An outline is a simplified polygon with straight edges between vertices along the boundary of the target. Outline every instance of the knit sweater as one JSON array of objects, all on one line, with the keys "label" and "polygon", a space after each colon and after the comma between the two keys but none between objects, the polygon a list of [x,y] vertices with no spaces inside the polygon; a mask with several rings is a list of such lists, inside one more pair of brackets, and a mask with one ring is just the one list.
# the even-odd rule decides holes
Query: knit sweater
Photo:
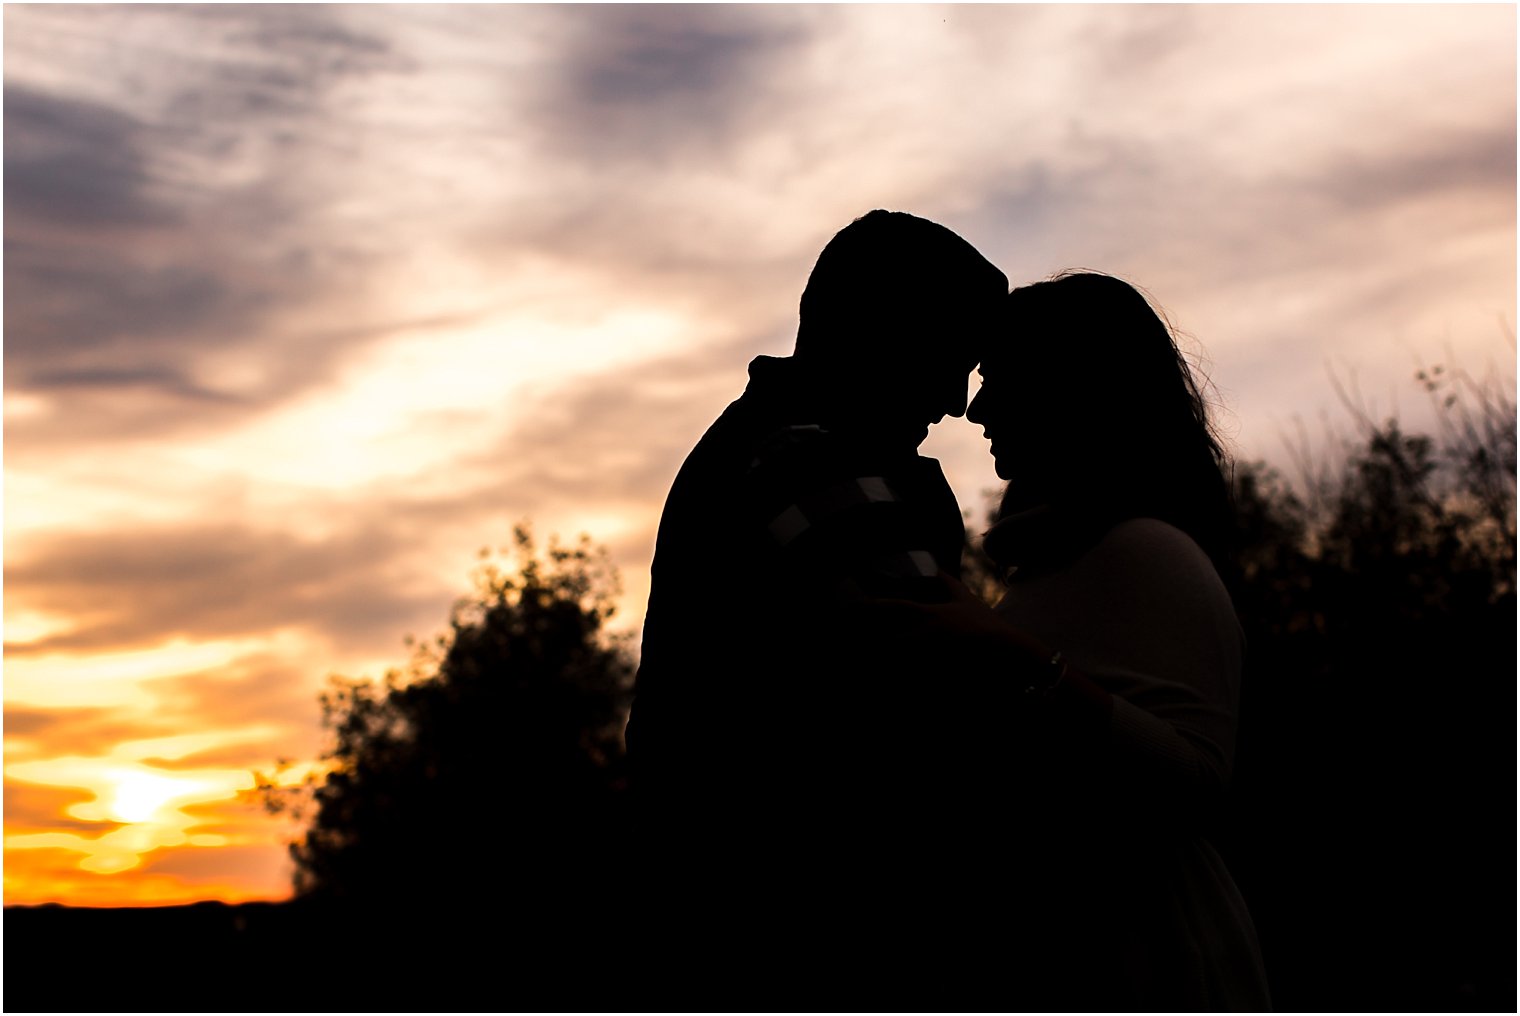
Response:
[{"label": "knit sweater", "polygon": [[964,534],[960,511],[937,463],[909,447],[878,447],[829,424],[826,401],[796,361],[760,356],[750,366],[750,385],[704,435],[676,477],[662,516],[651,574],[651,590],[627,743],[642,812],[660,833],[695,823],[707,831],[725,823],[743,828],[732,838],[753,841],[756,827],[779,828],[798,822],[800,812],[822,812],[836,825],[843,824],[834,800],[862,781],[855,771],[871,756],[874,733],[908,707],[893,692],[891,676],[919,678],[903,664],[882,675],[841,626],[840,606],[864,594],[914,598],[938,571],[957,573]]}]

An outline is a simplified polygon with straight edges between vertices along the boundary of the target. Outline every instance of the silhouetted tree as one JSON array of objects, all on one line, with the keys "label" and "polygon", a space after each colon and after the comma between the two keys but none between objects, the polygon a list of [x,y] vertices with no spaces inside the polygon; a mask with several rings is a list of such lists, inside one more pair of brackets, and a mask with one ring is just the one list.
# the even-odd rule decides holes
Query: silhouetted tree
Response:
[{"label": "silhouetted tree", "polygon": [[277,807],[304,808],[306,834],[291,847],[299,898],[344,904],[344,909],[396,913],[471,910],[574,914],[611,898],[620,872],[622,733],[634,669],[625,641],[606,637],[618,580],[604,553],[593,552],[585,536],[573,550],[553,544],[541,558],[526,527],[515,532],[515,570],[505,570],[484,550],[471,595],[455,604],[448,632],[418,646],[407,670],[388,672],[382,682],[334,678],[321,703],[333,743],[324,757],[329,769],[297,802],[289,792],[274,792]]},{"label": "silhouetted tree", "polygon": [[1230,848],[1257,919],[1280,1008],[1512,1008],[1515,970],[1515,551],[1516,525],[1515,404],[1512,388],[1437,366],[1416,375],[1438,407],[1436,434],[1409,434],[1393,418],[1379,423],[1346,398],[1358,435],[1333,462],[1315,468],[1301,455],[1302,478],[1294,486],[1259,462],[1238,467],[1235,492],[1242,541],[1238,606],[1250,648],[1236,777],[1237,822]]}]

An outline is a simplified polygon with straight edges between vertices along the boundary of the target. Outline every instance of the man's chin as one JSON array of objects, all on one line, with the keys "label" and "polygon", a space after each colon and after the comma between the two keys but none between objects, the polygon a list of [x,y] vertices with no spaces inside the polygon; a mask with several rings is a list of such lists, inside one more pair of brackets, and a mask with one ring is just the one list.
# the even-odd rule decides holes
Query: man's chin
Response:
[{"label": "man's chin", "polygon": [[930,429],[929,424],[914,424],[899,422],[878,421],[874,426],[869,426],[863,431],[863,435],[869,435],[866,439],[884,449],[895,449],[899,450],[916,449],[926,440]]}]

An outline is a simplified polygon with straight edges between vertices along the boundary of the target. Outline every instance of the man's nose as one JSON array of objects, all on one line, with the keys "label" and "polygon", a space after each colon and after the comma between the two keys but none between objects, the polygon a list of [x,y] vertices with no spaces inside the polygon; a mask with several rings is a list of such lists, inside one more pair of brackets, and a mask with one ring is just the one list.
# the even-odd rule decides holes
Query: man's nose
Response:
[{"label": "man's nose", "polygon": [[985,422],[982,414],[985,404],[982,398],[982,392],[979,390],[977,396],[971,400],[965,411],[966,419],[970,422],[979,424]]}]

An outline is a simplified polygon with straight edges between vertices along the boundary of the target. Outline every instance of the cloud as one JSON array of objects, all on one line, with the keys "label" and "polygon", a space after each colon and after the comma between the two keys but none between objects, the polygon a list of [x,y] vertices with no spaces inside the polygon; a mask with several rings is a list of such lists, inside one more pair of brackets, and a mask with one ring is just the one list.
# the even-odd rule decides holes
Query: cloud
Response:
[{"label": "cloud", "polygon": [[282,847],[261,844],[246,846],[225,846],[211,849],[194,847],[160,850],[146,856],[141,871],[150,876],[173,876],[176,882],[192,887],[255,883],[272,888],[288,886],[292,864]]},{"label": "cloud", "polygon": [[232,767],[243,765],[272,766],[276,758],[297,758],[315,754],[320,713],[317,692],[327,672],[316,659],[282,657],[269,653],[246,656],[208,670],[153,679],[145,683],[156,702],[155,713],[166,718],[165,732],[182,732],[187,729],[232,730],[263,727],[272,731],[267,740],[243,739],[153,764],[166,769]]},{"label": "cloud", "polygon": [[[93,800],[96,794],[82,788],[44,786],[6,779],[4,783],[4,816],[7,835],[22,835],[41,830],[57,830],[99,833],[117,827],[120,823],[85,822],[66,817],[66,810],[71,806]],[[7,727],[10,723],[10,715],[7,711]]]},{"label": "cloud", "polygon": [[190,772],[209,769],[272,768],[277,759],[314,757],[320,748],[318,689],[324,672],[320,665],[305,666],[306,660],[257,652],[205,670],[144,680],[143,686],[151,697],[151,709],[117,708],[32,709],[11,705],[5,711],[8,763],[69,756],[97,759],[139,761],[158,770]]},{"label": "cloud", "polygon": [[7,644],[5,652],[19,656],[64,651],[93,651],[154,646],[177,637],[205,639],[267,634],[290,627],[323,634],[341,647],[368,645],[391,636],[434,600],[390,568],[407,534],[377,523],[362,524],[356,529],[331,540],[307,540],[279,530],[250,529],[230,524],[133,529],[126,532],[55,533],[37,538],[22,561],[7,563],[6,580],[13,593],[38,610],[77,619],[74,628],[30,642]]},{"label": "cloud", "polygon": [[[4,725],[10,735],[30,736],[44,733],[59,726],[67,715],[56,710],[34,710],[21,707],[6,707],[4,714]],[[92,717],[96,717],[110,710],[80,710],[75,713],[87,713]]]},{"label": "cloud", "polygon": [[381,31],[357,27],[343,10],[319,6],[287,5],[268,10],[252,7],[203,7],[184,12],[200,33],[220,43],[220,59],[205,66],[211,87],[183,88],[169,109],[174,118],[202,129],[209,123],[236,126],[243,120],[306,120],[331,91],[372,75],[409,72],[415,69]]},{"label": "cloud", "polygon": [[[63,31],[54,12],[7,13],[6,156],[6,390],[41,397],[50,409],[15,424],[25,446],[122,439],[231,425],[329,380],[347,354],[408,321],[383,307],[371,315],[354,315],[348,301],[374,267],[373,230],[327,231],[328,210],[347,187],[342,168],[363,150],[354,128],[330,109],[333,96],[360,79],[408,70],[376,36],[343,28],[343,14],[320,7],[241,8],[102,11],[86,30]],[[134,64],[138,88],[96,95],[86,76],[75,93],[29,85],[23,75],[45,80],[41,39]],[[111,29],[162,21],[155,66],[142,62],[142,52],[113,50]],[[212,46],[218,58],[205,59],[201,46]]]},{"label": "cloud", "polygon": [[[467,468],[496,463],[497,480],[475,497],[503,497],[512,492],[546,501],[556,499],[568,502],[621,501],[658,502],[688,451],[726,404],[739,396],[747,382],[745,366],[756,353],[789,353],[790,338],[776,333],[764,336],[751,335],[612,371],[586,374],[525,404],[516,426],[493,448],[466,461]],[[576,456],[563,455],[566,445],[580,449]]]},{"label": "cloud", "polygon": [[11,296],[6,307],[8,381],[13,388],[45,393],[57,389],[142,386],[166,394],[173,403],[189,392],[201,397],[212,395],[193,379],[194,357],[208,348],[250,338],[259,315],[277,303],[274,294],[239,287],[203,267],[188,264],[136,265],[115,251],[73,244],[43,244],[20,241],[8,245],[5,265],[6,287]]},{"label": "cloud", "polygon": [[1516,164],[1515,110],[1512,105],[1507,114],[1482,127],[1450,128],[1437,135],[1407,140],[1403,151],[1381,152],[1372,157],[1347,156],[1320,174],[1316,188],[1336,205],[1350,212],[1393,205],[1437,194],[1459,193],[1471,197],[1483,196],[1499,205],[1506,199],[1513,205]]},{"label": "cloud", "polygon": [[149,193],[150,156],[144,149],[145,126],[127,114],[93,103],[49,94],[9,82],[4,91],[5,135],[5,213],[13,229],[18,222],[35,228],[43,224],[71,226],[170,226],[177,221],[172,209]]},{"label": "cloud", "polygon": [[618,6],[599,9],[593,19],[580,10],[562,9],[566,37],[549,62],[547,86],[537,93],[539,140],[546,153],[566,152],[598,162],[602,168],[627,161],[665,167],[691,156],[719,158],[762,106],[780,63],[807,40],[790,13],[721,6]]},{"label": "cloud", "polygon": [[152,734],[175,732],[175,720],[142,715],[134,711],[110,708],[35,709],[7,704],[3,713],[7,742],[20,738],[26,745],[26,751],[14,753],[28,757],[47,751],[105,756],[120,741]]},{"label": "cloud", "polygon": [[5,90],[6,247],[5,252],[7,385],[13,390],[143,385],[179,395],[197,389],[186,373],[190,353],[208,339],[223,342],[249,327],[269,295],[232,285],[207,266],[210,259],[158,260],[138,248],[192,225],[186,214],[165,192],[152,156],[153,132],[144,122],[100,104],[49,95],[9,82]]}]

